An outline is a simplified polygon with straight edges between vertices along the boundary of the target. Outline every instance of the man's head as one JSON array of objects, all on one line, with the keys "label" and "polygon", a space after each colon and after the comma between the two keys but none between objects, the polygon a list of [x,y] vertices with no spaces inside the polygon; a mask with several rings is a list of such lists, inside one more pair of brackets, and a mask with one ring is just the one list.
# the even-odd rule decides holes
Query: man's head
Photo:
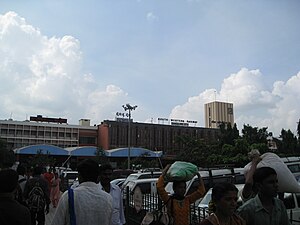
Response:
[{"label": "man's head", "polygon": [[272,197],[276,197],[277,196],[278,188],[278,182],[277,175],[276,171],[272,168],[268,167],[263,167],[256,169],[256,170],[253,175],[253,180],[254,184],[258,191],[258,193],[262,194],[266,196]]},{"label": "man's head", "polygon": [[213,209],[213,210],[226,216],[231,216],[234,212],[236,210],[237,204],[237,198],[238,190],[235,185],[230,183],[225,182],[223,183],[219,183],[215,184],[212,190],[212,201],[214,204],[215,209]]},{"label": "man's head", "polygon": [[107,164],[100,166],[99,171],[99,179],[102,185],[108,185],[112,179],[113,168],[112,167],[110,164]]},{"label": "man's head", "polygon": [[26,167],[24,165],[20,164],[19,164],[17,168],[17,173],[20,175],[24,176],[26,172]]},{"label": "man's head", "polygon": [[176,197],[180,198],[184,198],[184,197],[186,190],[186,182],[184,181],[174,181],[173,184],[173,189],[175,197],[176,199]]},{"label": "man's head", "polygon": [[11,193],[15,191],[17,187],[18,183],[18,175],[16,171],[11,169],[0,170],[0,193]]},{"label": "man's head", "polygon": [[33,176],[37,176],[42,174],[43,172],[43,168],[40,166],[36,166],[35,168],[34,166],[33,172]]},{"label": "man's head", "polygon": [[97,181],[99,170],[99,168],[98,163],[91,159],[86,159],[82,161],[77,165],[79,183],[90,181],[96,183]]}]

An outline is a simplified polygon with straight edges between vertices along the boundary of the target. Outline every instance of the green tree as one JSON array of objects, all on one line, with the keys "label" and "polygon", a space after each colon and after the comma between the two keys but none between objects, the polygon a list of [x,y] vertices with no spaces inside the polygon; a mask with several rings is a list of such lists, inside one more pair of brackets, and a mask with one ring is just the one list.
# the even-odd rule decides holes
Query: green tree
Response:
[{"label": "green tree", "polygon": [[300,118],[297,124],[298,124],[297,127],[297,131],[298,139],[300,142]]},{"label": "green tree", "polygon": [[34,167],[38,165],[38,166],[45,167],[49,165],[55,165],[56,160],[54,160],[56,159],[49,154],[50,153],[44,154],[42,152],[42,150],[38,150],[36,154],[29,159],[28,164],[30,167]]},{"label": "green tree", "polygon": [[288,130],[282,129],[281,132],[280,138],[282,139],[280,147],[280,152],[285,153],[296,153],[297,145],[297,137],[292,133],[290,129]]},{"label": "green tree", "polygon": [[177,141],[181,142],[183,145],[183,147],[177,155],[176,160],[178,160],[190,162],[202,167],[207,165],[207,157],[209,153],[209,149],[208,145],[206,145],[204,141],[200,139],[196,139],[187,136],[177,137]]},{"label": "green tree", "polygon": [[248,143],[245,139],[239,138],[241,139],[236,139],[235,141],[235,145],[234,145],[236,150],[238,151],[236,152],[244,155],[247,156],[248,152],[250,151],[250,147]]},{"label": "green tree", "polygon": [[234,140],[239,138],[239,132],[235,123],[233,127],[232,127],[230,123],[226,124],[224,123],[220,123],[219,127],[220,131],[219,140],[220,146],[224,146],[222,145],[227,144],[234,145]]},{"label": "green tree", "polygon": [[255,149],[259,150],[260,153],[263,154],[269,151],[268,145],[264,143],[255,143],[251,145],[250,149]]},{"label": "green tree", "polygon": [[105,149],[104,151],[101,147],[98,147],[95,152],[96,160],[100,165],[103,164],[109,163],[109,160],[105,153]]},{"label": "green tree", "polygon": [[237,125],[235,122],[232,130],[232,135],[234,140],[239,139],[240,138],[239,131],[237,127]]},{"label": "green tree", "polygon": [[250,145],[256,143],[267,143],[267,138],[269,134],[267,130],[269,128],[265,127],[259,129],[258,127],[253,127],[248,124],[246,126],[244,123],[244,126],[242,130],[242,138],[246,140]]},{"label": "green tree", "polygon": [[296,123],[298,124],[297,127],[297,133],[298,139],[297,148],[297,152],[300,152],[300,118],[299,121]]}]

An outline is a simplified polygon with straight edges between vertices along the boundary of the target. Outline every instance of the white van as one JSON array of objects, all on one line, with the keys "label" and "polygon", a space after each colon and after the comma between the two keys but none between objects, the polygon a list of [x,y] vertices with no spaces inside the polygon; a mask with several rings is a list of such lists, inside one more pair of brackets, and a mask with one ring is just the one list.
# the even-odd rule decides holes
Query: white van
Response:
[{"label": "white van", "polygon": [[[137,203],[139,206],[139,208],[142,208],[146,210],[152,210],[157,209],[159,203],[158,198],[156,185],[158,178],[152,178],[148,179],[139,179],[131,181],[128,182],[123,191],[123,198],[125,202],[127,197],[128,196],[129,198],[129,205],[132,207],[136,207]],[[127,191],[129,188],[129,196],[128,194],[127,196]],[[139,199],[137,202],[135,201]]]},{"label": "white van", "polygon": [[157,193],[156,183],[157,183],[158,178],[151,178],[147,179],[141,179],[129,181],[126,185],[125,188],[126,190],[128,186],[129,187],[129,191],[132,192],[134,192],[135,188],[139,187],[143,195],[144,194],[153,194],[153,195]]},{"label": "white van", "polygon": [[154,172],[150,172],[136,173],[131,174],[127,177],[122,186],[122,189],[124,189],[128,182],[131,181],[142,179],[158,178],[162,173],[163,172],[159,172],[155,171]]},{"label": "white van", "polygon": [[291,220],[293,225],[300,225],[300,193],[284,193],[284,199],[283,201],[287,210],[288,215]]}]

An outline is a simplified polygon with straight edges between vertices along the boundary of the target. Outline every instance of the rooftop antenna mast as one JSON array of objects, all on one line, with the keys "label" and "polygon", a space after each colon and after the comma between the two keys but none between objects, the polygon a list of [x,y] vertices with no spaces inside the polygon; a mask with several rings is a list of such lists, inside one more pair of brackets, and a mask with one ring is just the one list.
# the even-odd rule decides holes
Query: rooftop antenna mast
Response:
[{"label": "rooftop antenna mast", "polygon": [[214,90],[214,101],[216,101],[216,90]]}]

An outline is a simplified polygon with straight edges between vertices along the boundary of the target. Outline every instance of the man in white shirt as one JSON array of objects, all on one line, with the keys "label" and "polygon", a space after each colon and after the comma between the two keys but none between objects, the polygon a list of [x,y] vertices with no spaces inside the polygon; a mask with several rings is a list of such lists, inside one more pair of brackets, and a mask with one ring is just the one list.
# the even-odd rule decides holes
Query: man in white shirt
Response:
[{"label": "man in white shirt", "polygon": [[100,188],[111,195],[113,199],[113,211],[112,216],[111,225],[122,225],[126,223],[125,220],[123,204],[122,192],[118,186],[110,183],[111,181],[113,170],[111,164],[101,165],[99,172],[99,180],[100,180],[99,184]]},{"label": "man in white shirt", "polygon": [[[99,168],[98,164],[94,161],[90,159],[86,159],[79,164],[77,168],[78,170],[79,186],[73,190],[74,194],[74,208],[76,220],[76,225],[111,225],[112,207],[112,197],[108,194],[100,189],[98,184],[96,183],[98,178]],[[59,201],[58,206],[51,224],[54,225],[70,225],[70,218],[68,198],[68,190],[62,196]]]}]

